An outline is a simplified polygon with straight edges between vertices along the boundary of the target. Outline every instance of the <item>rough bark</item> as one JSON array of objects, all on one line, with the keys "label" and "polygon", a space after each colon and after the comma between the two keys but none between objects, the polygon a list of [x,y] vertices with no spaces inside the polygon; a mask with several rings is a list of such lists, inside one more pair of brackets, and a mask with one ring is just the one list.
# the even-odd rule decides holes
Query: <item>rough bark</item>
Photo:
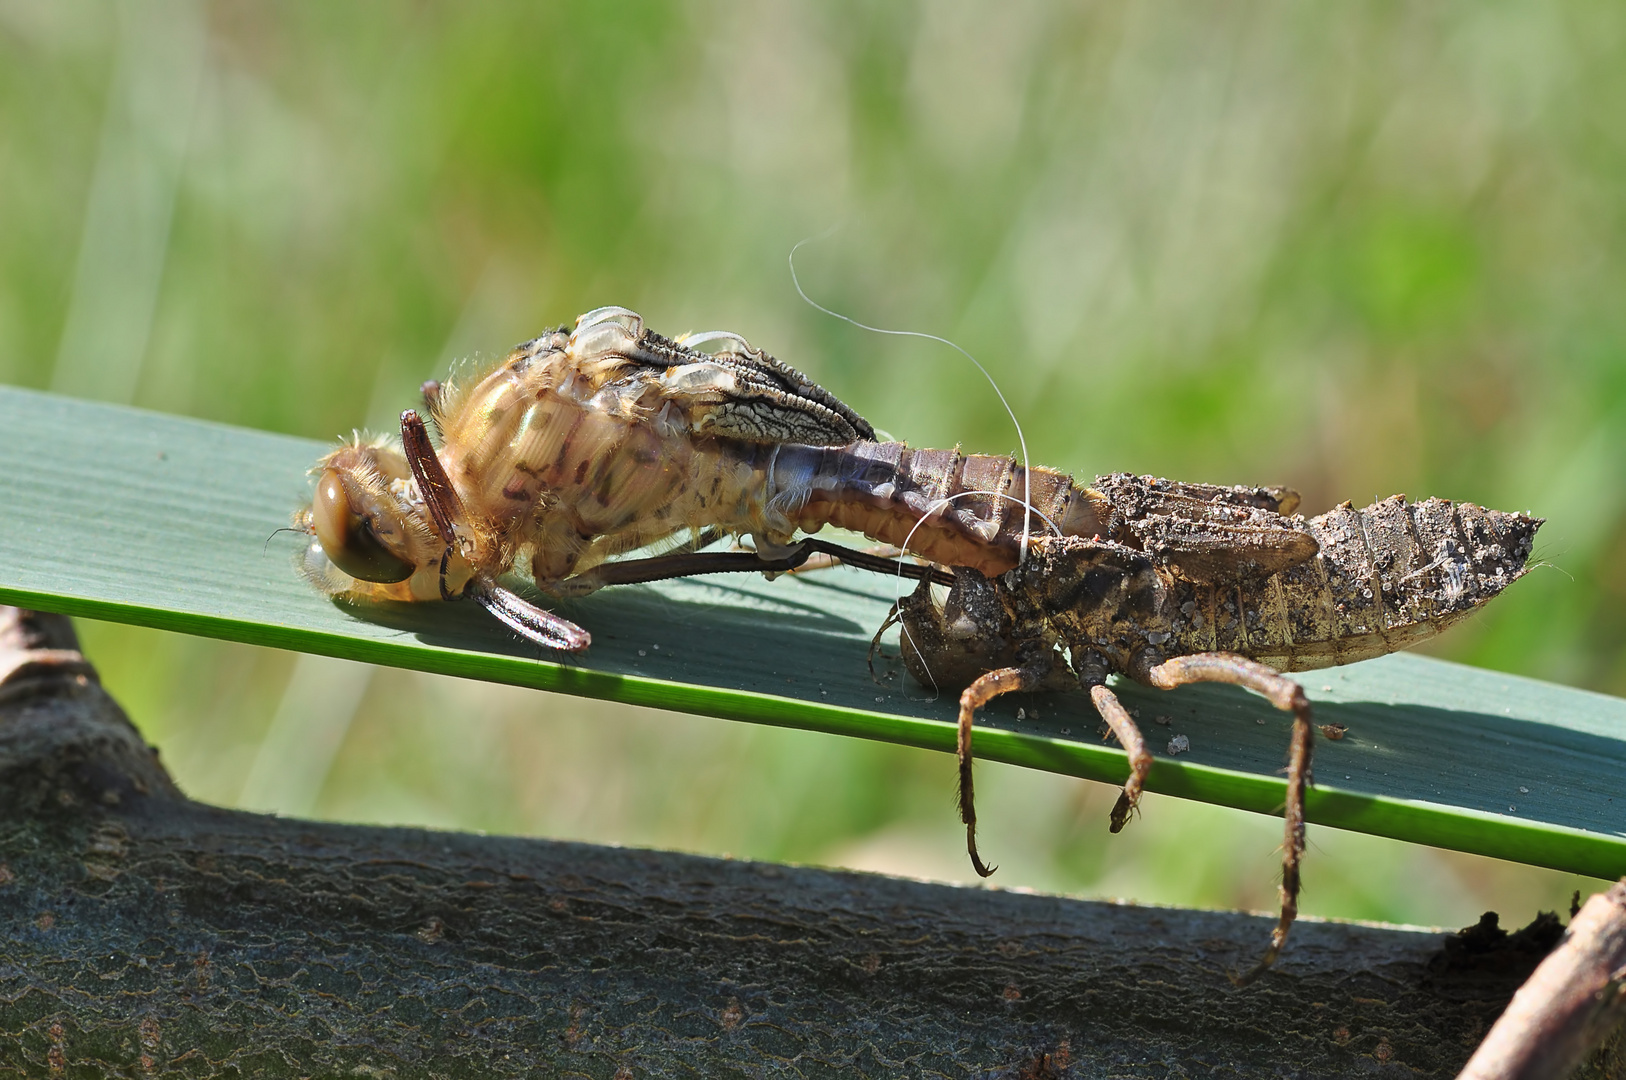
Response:
[{"label": "rough bark", "polygon": [[[1556,921],[1508,937],[1489,923],[1456,937],[1341,924],[1301,923],[1280,966],[1247,991],[1231,987],[1226,973],[1250,962],[1268,936],[1270,919],[935,886],[875,876],[549,842],[287,820],[213,808],[184,799],[79,655],[63,621],[13,618],[0,631],[0,1075],[38,1076],[288,1076],[875,1077],[1314,1076],[1454,1074],[1559,931]],[[1587,1075],[1620,1075],[1619,1046],[1590,1060]]]}]

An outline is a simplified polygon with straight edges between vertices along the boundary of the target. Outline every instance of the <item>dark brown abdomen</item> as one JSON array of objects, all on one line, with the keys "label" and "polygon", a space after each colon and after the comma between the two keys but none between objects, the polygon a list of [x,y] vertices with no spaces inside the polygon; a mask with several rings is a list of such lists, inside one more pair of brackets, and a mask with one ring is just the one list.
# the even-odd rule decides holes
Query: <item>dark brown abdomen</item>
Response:
[{"label": "dark brown abdomen", "polygon": [[774,467],[776,495],[797,527],[811,533],[827,524],[849,529],[944,565],[972,567],[992,577],[1016,566],[1023,536],[1024,500],[1033,510],[1027,526],[1032,535],[1054,534],[1085,535],[1098,528],[1092,508],[1068,475],[1047,468],[1026,469],[1011,458],[962,454],[958,450],[910,449],[906,444],[858,442],[839,448],[784,446]]}]

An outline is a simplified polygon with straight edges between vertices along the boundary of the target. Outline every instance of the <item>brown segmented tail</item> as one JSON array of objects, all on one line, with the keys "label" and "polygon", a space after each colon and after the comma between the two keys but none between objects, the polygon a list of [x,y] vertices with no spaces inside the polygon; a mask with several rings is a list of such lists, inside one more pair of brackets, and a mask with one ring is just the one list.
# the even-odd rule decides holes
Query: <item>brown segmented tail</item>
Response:
[{"label": "brown segmented tail", "polygon": [[1089,535],[1100,528],[1093,504],[1067,474],[1044,468],[1026,469],[1012,458],[963,454],[957,450],[912,449],[902,442],[858,442],[841,447],[782,446],[774,465],[774,499],[798,529],[812,532],[827,524],[860,532],[880,542],[896,545],[937,563],[974,568],[992,576],[1016,567],[1023,543],[1023,495],[1034,512],[1027,524],[1032,534]]},{"label": "brown segmented tail", "polygon": [[[1216,592],[1218,621],[1210,648],[1243,653],[1283,670],[1303,670],[1365,660],[1414,645],[1467,616],[1526,573],[1534,537],[1544,520],[1433,498],[1410,504],[1398,495],[1357,511],[1347,503],[1307,522],[1320,546],[1320,554],[1261,583]],[[1241,599],[1240,611],[1230,606]]]}]

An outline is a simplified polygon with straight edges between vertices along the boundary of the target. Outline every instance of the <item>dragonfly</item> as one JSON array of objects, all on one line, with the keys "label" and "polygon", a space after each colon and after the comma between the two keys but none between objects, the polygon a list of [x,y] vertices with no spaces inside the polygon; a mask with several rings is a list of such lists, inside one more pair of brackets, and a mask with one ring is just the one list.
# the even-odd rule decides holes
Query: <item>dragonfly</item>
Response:
[{"label": "dragonfly", "polygon": [[[796,570],[817,555],[920,582],[886,618],[901,625],[905,666],[926,685],[962,687],[958,715],[959,801],[970,860],[980,875],[992,873],[976,849],[971,738],[977,711],[1005,692],[1080,686],[1127,753],[1131,770],[1109,823],[1117,833],[1136,809],[1153,758],[1108,680],[1115,675],[1167,690],[1201,681],[1239,684],[1291,714],[1279,921],[1263,959],[1238,981],[1253,980],[1276,960],[1296,915],[1315,727],[1302,688],[1283,673],[1349,663],[1412,646],[1471,614],[1526,572],[1539,519],[1434,498],[1413,504],[1397,497],[1357,510],[1349,502],[1310,520],[1296,512],[1300,496],[1286,488],[1208,485],[1113,473],[1082,485],[1069,474],[1012,459],[882,441],[859,414],[799,371],[727,331],[664,338],[626,308],[606,307],[518,346],[499,364],[469,380],[423,385],[427,422],[414,409],[402,413],[400,437],[353,437],[317,462],[314,500],[293,518],[310,539],[301,570],[323,592],[355,602],[473,600],[520,636],[549,648],[576,653],[591,646],[591,633],[501,585],[502,576],[522,571],[548,596],[579,596],[613,585],[716,572]],[[918,560],[890,558],[814,537],[826,525],[854,531]],[[751,550],[704,550],[724,537],[750,538]]]},{"label": "dragonfly", "polygon": [[[622,308],[603,308],[519,346],[495,368],[464,384],[424,384],[425,404],[441,445],[415,410],[402,413],[400,438],[355,436],[315,464],[316,496],[293,520],[311,541],[301,560],[305,576],[326,594],[361,602],[472,599],[523,636],[550,648],[578,652],[592,643],[589,631],[530,603],[499,583],[501,576],[521,569],[550,596],[578,596],[608,585],[708,572],[793,569],[817,553],[870,569],[949,581],[943,572],[843,547],[809,536],[827,525],[850,529],[941,566],[971,566],[992,574],[1014,567],[1027,536],[1023,511],[1029,506],[1066,532],[1090,528],[1092,519],[1065,475],[1011,460],[876,441],[873,427],[844,403],[794,369],[728,332],[669,339],[645,328],[639,315]],[[754,551],[697,550],[724,536],[750,537]],[[674,550],[651,558],[616,561],[630,551],[666,544]]]}]

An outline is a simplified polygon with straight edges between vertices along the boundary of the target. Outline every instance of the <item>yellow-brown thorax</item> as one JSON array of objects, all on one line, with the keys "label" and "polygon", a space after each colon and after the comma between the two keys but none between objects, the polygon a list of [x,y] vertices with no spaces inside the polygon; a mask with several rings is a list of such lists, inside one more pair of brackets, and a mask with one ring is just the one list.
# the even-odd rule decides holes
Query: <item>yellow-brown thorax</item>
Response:
[{"label": "yellow-brown thorax", "polygon": [[437,412],[444,443],[439,456],[468,513],[472,543],[465,555],[482,570],[498,570],[527,557],[533,577],[541,584],[556,582],[613,556],[686,532],[715,528],[732,533],[770,534],[763,494],[772,457],[762,445],[697,433],[701,419],[668,394],[671,372],[630,377],[619,363],[595,363],[546,338],[529,344],[464,392],[451,391]]}]

